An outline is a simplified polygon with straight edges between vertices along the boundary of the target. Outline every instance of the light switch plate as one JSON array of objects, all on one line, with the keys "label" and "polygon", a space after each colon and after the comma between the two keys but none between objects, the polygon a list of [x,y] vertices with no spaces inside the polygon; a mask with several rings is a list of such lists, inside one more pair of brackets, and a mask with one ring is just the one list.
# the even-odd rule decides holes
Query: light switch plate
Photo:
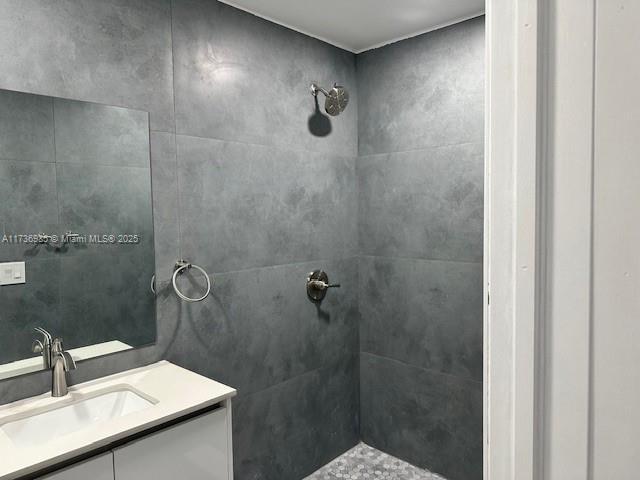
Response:
[{"label": "light switch plate", "polygon": [[0,264],[0,286],[9,285],[22,284],[26,283],[25,262],[5,262]]}]

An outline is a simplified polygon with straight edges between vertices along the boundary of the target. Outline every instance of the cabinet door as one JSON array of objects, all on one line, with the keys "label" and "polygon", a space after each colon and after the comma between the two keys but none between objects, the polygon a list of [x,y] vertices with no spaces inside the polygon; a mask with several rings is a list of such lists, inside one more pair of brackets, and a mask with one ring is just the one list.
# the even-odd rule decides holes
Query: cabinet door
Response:
[{"label": "cabinet door", "polygon": [[114,480],[113,465],[113,457],[112,453],[108,453],[71,466],[46,476],[40,478],[39,480],[85,480],[89,479],[94,480]]},{"label": "cabinet door", "polygon": [[114,450],[115,480],[138,480],[143,479],[166,480],[186,479],[193,480],[229,480],[229,450],[227,432],[227,419],[226,408],[221,408],[138,440]]}]

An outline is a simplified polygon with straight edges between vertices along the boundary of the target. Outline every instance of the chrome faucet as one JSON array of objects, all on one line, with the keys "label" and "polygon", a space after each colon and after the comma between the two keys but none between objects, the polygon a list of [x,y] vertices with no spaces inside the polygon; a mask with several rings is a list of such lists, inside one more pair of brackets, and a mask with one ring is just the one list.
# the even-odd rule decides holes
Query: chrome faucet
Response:
[{"label": "chrome faucet", "polygon": [[51,348],[52,387],[52,397],[61,397],[67,395],[68,391],[66,372],[76,369],[76,364],[71,355],[64,350],[61,339],[57,338],[53,340]]},{"label": "chrome faucet", "polygon": [[62,339],[58,338],[53,339],[52,335],[44,329],[36,326],[35,330],[40,333],[43,337],[42,341],[36,339],[32,346],[33,352],[42,355],[44,369],[52,369],[52,397],[61,397],[67,395],[68,391],[68,387],[66,379],[66,372],[76,369],[76,363],[70,354],[63,349]]},{"label": "chrome faucet", "polygon": [[40,327],[36,327],[34,330],[41,334],[44,338],[41,340],[35,340],[32,345],[32,350],[33,352],[41,355],[43,359],[43,369],[51,369],[51,348],[53,340],[51,334],[47,331]]}]

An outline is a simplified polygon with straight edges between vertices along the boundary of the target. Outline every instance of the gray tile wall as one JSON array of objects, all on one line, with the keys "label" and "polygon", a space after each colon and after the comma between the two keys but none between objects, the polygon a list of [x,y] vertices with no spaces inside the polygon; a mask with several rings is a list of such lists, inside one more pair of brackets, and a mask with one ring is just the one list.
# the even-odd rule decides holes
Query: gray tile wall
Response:
[{"label": "gray tile wall", "polygon": [[359,107],[359,155],[356,169],[359,189],[360,292],[359,296],[361,353],[361,436],[366,443],[454,480],[482,479],[482,279],[484,18],[479,18],[358,55],[357,60]]},{"label": "gray tile wall", "polygon": [[[89,101],[149,111],[151,126],[152,182],[157,276],[160,292],[157,300],[158,342],[152,346],[81,363],[71,380],[79,382],[149,363],[163,358],[239,388],[233,416],[236,479],[300,479],[358,442],[359,428],[356,195],[357,115],[355,56],[212,0],[59,0],[9,0],[0,2],[0,88]],[[309,123],[318,119],[308,86],[313,80],[328,85],[335,80],[351,86],[352,104],[346,113],[331,121],[329,135],[318,136],[309,132]],[[180,302],[167,284],[173,263],[180,255],[207,268],[215,282],[212,296],[196,306]],[[307,271],[324,267],[344,287],[331,293],[320,309],[306,300],[304,282]],[[48,390],[49,375],[45,372],[0,383],[0,404]],[[63,150],[69,159],[88,158],[109,138],[93,137],[95,142]],[[32,299],[9,299],[37,310],[45,300],[34,289]],[[137,159],[134,147],[128,156],[108,158],[110,166]],[[185,278],[185,289],[197,289],[202,279]],[[102,131],[101,126],[83,123],[73,130]],[[102,309],[85,303],[75,308]],[[14,162],[1,168],[24,168]],[[20,119],[37,129],[37,121]]]}]

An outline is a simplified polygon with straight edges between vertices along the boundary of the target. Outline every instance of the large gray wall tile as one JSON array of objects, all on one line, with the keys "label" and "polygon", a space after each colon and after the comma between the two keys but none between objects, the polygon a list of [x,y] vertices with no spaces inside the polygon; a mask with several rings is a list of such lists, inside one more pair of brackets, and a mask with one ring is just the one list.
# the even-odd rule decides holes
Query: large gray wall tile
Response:
[{"label": "large gray wall tile", "polygon": [[284,480],[300,480],[357,443],[359,438],[358,415],[358,360],[356,355],[335,358],[330,365],[297,377],[256,394],[237,398],[234,409],[234,476],[239,479]]},{"label": "large gray wall tile", "polygon": [[[201,303],[183,306],[180,313],[182,335],[174,342],[168,354],[168,359],[202,374],[234,386],[242,394],[252,393],[330,363],[333,359],[358,351],[357,281],[357,264],[355,259],[350,260],[269,267],[215,275],[212,295]],[[320,308],[309,301],[306,294],[305,280],[308,272],[320,267],[325,268],[333,280],[342,282],[342,288],[330,291]],[[190,279],[181,279],[179,287],[192,296],[201,291],[204,280],[195,275]],[[193,290],[188,289],[190,280],[194,283]]]},{"label": "large gray wall tile", "polygon": [[450,480],[482,480],[482,384],[425,370],[383,357],[362,353],[360,374],[361,422],[362,439],[365,443],[440,474]]},{"label": "large gray wall tile", "polygon": [[149,286],[154,267],[154,258],[152,249],[127,249],[106,251],[100,250],[81,256],[75,255],[61,256],[60,287],[60,307],[63,329],[62,335],[65,341],[65,348],[74,348],[114,340],[118,340],[134,347],[150,344],[156,340],[156,323],[155,300]]},{"label": "large gray wall tile", "polygon": [[151,127],[156,130],[173,131],[173,98],[170,8],[168,0],[141,0],[133,2],[126,0],[60,0],[53,2],[42,0],[3,0],[0,4],[0,62],[2,69],[0,88],[22,91],[141,109],[151,112]]},{"label": "large gray wall tile", "polygon": [[[271,145],[292,146],[318,151],[355,155],[357,147],[356,139],[357,99],[354,55],[261,19],[218,2],[206,0],[173,0],[173,25],[177,132],[182,134]],[[347,86],[352,93],[351,106],[340,116],[330,120],[332,130],[328,136],[318,137],[310,133],[308,123],[315,110],[314,101],[308,89],[313,80],[327,87],[337,82]]]},{"label": "large gray wall tile", "polygon": [[483,336],[482,307],[482,264],[374,257],[360,257],[360,286],[359,299],[361,318],[360,329],[361,351],[396,359],[414,365],[482,382],[483,369],[482,340]]},{"label": "large gray wall tile", "polygon": [[148,168],[150,164],[149,151],[149,114],[143,111],[97,104],[55,98],[54,103],[56,154],[56,162],[77,163],[95,165],[141,167]]},{"label": "large gray wall tile", "polygon": [[4,90],[0,90],[0,160],[55,162],[54,128],[52,99],[48,97],[32,95]]},{"label": "large gray wall tile", "polygon": [[[60,224],[65,229],[84,234],[107,235],[111,234],[116,235],[122,234],[139,235],[139,244],[84,245],[80,246],[89,250],[126,249],[133,250],[153,249],[153,227],[150,168],[120,167],[58,163],[56,168],[58,195],[58,203],[60,207]],[[82,250],[71,245],[70,251]]]},{"label": "large gray wall tile", "polygon": [[320,259],[333,259],[351,256],[356,252],[355,191],[355,158],[198,138],[177,135],[180,197],[181,245],[182,253],[190,260],[205,267],[210,273]]},{"label": "large gray wall tile", "polygon": [[[37,234],[47,225],[57,224],[58,218],[56,178],[55,164],[51,163],[0,160],[0,217],[7,232],[18,235]],[[0,248],[10,247],[9,245],[3,244]]]},{"label": "large gray wall tile", "polygon": [[357,62],[359,106],[359,153],[363,155],[391,152],[462,143],[483,141],[484,103],[484,17],[471,20],[358,55]]},{"label": "large gray wall tile", "polygon": [[481,261],[483,252],[483,186],[484,176],[483,147],[482,143],[451,146],[390,154],[359,157],[357,167],[359,190],[359,233],[361,252],[367,255],[392,256],[473,261]]}]

